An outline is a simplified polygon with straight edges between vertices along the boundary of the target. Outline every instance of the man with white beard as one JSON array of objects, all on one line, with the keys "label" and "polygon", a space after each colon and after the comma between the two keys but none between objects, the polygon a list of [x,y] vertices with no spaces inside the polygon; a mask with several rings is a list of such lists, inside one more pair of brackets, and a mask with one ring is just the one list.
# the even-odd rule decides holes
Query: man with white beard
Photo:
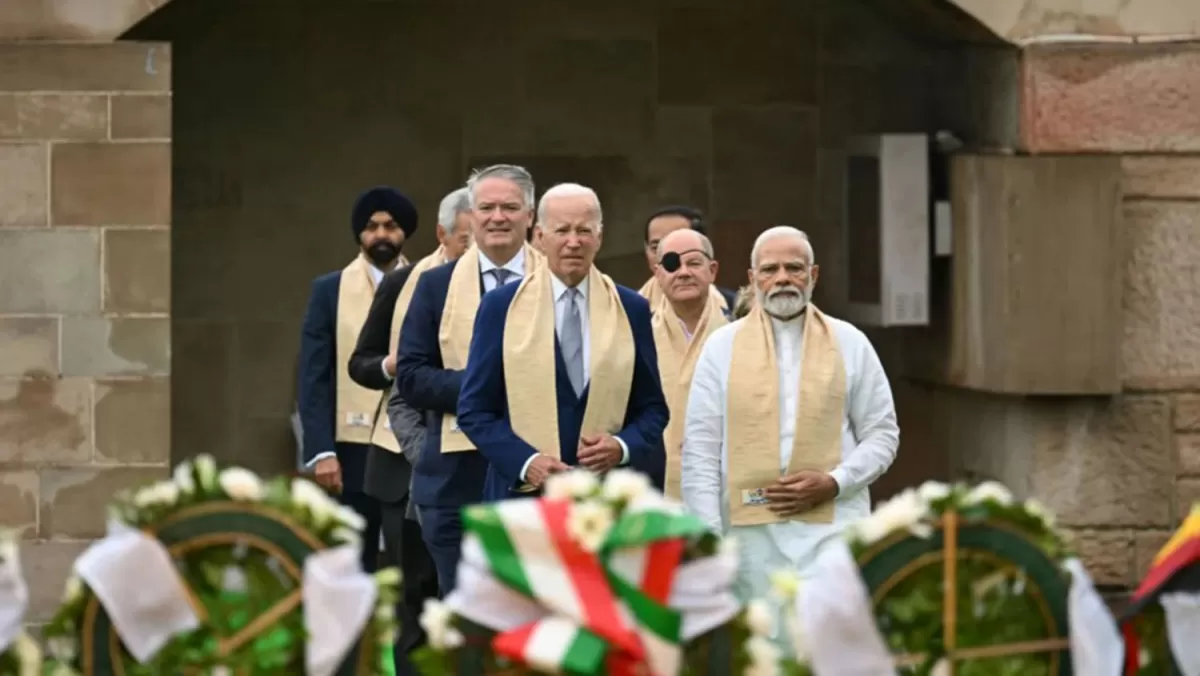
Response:
[{"label": "man with white beard", "polygon": [[868,337],[852,325],[824,314],[810,302],[819,274],[811,244],[802,230],[780,225],[762,233],[753,246],[749,276],[757,300],[747,316],[710,334],[695,368],[686,413],[681,472],[682,497],[687,506],[716,532],[736,537],[741,558],[736,591],[743,600],[768,595],[770,574],[783,568],[803,575],[815,560],[820,547],[850,523],[870,514],[869,486],[888,469],[895,457],[900,439],[889,382]]}]

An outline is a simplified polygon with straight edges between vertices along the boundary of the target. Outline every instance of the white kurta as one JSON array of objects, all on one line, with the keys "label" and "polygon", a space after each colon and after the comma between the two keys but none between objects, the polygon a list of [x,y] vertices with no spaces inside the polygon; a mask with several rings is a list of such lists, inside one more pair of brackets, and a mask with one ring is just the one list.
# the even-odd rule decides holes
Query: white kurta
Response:
[{"label": "white kurta", "polygon": [[[831,473],[839,487],[833,524],[809,524],[793,522],[730,528],[728,509],[728,441],[726,437],[727,391],[734,338],[744,319],[713,331],[702,351],[693,376],[686,415],[681,477],[682,498],[688,508],[705,521],[714,531],[735,537],[739,546],[741,562],[736,590],[743,600],[765,597],[769,590],[769,574],[778,569],[789,569],[803,576],[816,557],[818,548],[839,533],[846,525],[870,514],[869,485],[886,471],[895,458],[900,438],[889,382],[874,349],[864,333],[846,322],[827,316],[845,362],[847,388],[845,417],[842,428],[842,461]],[[779,454],[781,474],[786,473],[792,454],[801,366],[803,318],[785,323],[772,319],[780,377],[780,448],[762,450]]]}]

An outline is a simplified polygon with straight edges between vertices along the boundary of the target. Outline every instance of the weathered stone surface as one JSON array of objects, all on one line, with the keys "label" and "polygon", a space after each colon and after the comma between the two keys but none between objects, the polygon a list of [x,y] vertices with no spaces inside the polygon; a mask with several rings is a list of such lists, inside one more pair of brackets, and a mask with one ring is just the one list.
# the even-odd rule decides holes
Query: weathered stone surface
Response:
[{"label": "weathered stone surface", "polygon": [[0,380],[0,463],[29,465],[86,463],[91,458],[91,380],[70,378],[61,380],[43,375],[40,379]]},{"label": "weathered stone surface", "polygon": [[712,220],[761,221],[764,228],[772,224],[798,222],[814,210],[817,151],[817,114],[815,110],[771,108],[722,108],[713,112],[713,171]]},{"label": "weathered stone surface", "polygon": [[168,0],[111,0],[101,3],[90,0],[6,0],[0,7],[0,39],[11,40],[87,40],[108,41],[114,39]]},{"label": "weathered stone surface", "polygon": [[0,144],[0,176],[5,177],[0,183],[0,226],[45,226],[48,222],[48,183],[46,179],[48,150],[44,144]]},{"label": "weathered stone surface", "polygon": [[95,393],[95,444],[97,461],[103,463],[135,464],[170,463],[170,380],[166,378],[102,381],[97,382]]},{"label": "weathered stone surface", "polygon": [[1181,474],[1200,475],[1200,434],[1186,433],[1175,435],[1174,439],[1177,456],[1177,469]]},{"label": "weathered stone surface", "polygon": [[170,471],[164,467],[47,469],[42,471],[40,533],[41,537],[66,538],[96,538],[105,535],[106,510],[102,508],[119,491],[144,485],[166,478]]},{"label": "weathered stone surface", "polygon": [[164,313],[170,310],[170,233],[164,229],[104,229],[104,311],[116,313]]},{"label": "weathered stone surface", "polygon": [[1125,206],[1125,230],[1126,254],[1123,301],[1125,324],[1123,346],[1123,379],[1128,385],[1143,389],[1176,389],[1200,382],[1200,296],[1195,292],[1200,286],[1200,239],[1195,236],[1200,230],[1200,203],[1170,202],[1131,202]]},{"label": "weathered stone surface", "polygon": [[760,4],[724,5],[714,8],[688,8],[666,9],[660,13],[658,28],[658,89],[660,102],[672,104],[696,104],[737,105],[814,103],[817,97],[818,31],[817,11],[813,3],[773,3],[767,7]]},{"label": "weathered stone surface", "polygon": [[123,42],[82,44],[21,42],[17,43],[0,43],[0,91],[18,92],[23,91],[166,91],[170,89],[170,48],[168,44]]},{"label": "weathered stone surface", "polygon": [[73,143],[54,145],[52,161],[52,218],[55,225],[166,225],[170,223],[171,205],[171,153],[169,143]]},{"label": "weathered stone surface", "polygon": [[1200,157],[1190,156],[1126,156],[1121,159],[1124,177],[1123,188],[1125,198],[1134,197],[1173,199],[1193,199],[1200,198]]},{"label": "weathered stone surface", "polygon": [[26,617],[27,622],[45,621],[51,618],[60,605],[64,593],[66,580],[71,573],[75,561],[91,543],[86,541],[39,541],[23,543],[21,547],[22,570],[30,590],[30,602]]},{"label": "weathered stone surface", "polygon": [[1158,553],[1166,544],[1172,535],[1171,531],[1143,531],[1135,534],[1135,580],[1141,580],[1147,572]]},{"label": "weathered stone surface", "polygon": [[81,140],[97,140],[106,138],[108,133],[108,108],[107,97],[103,95],[59,93],[0,94],[0,139]]},{"label": "weathered stone surface", "polygon": [[1200,395],[1192,394],[1181,394],[1175,396],[1174,421],[1175,429],[1181,431],[1200,432]]},{"label": "weathered stone surface", "polygon": [[0,345],[4,346],[0,351],[0,376],[20,376],[36,372],[57,375],[59,371],[58,354],[58,319],[50,317],[0,317]]},{"label": "weathered stone surface", "polygon": [[127,95],[114,95],[111,102],[112,110],[111,134],[113,139],[146,138],[169,138],[171,134],[171,96],[167,94],[129,94]]},{"label": "weathered stone surface", "polygon": [[134,318],[64,317],[62,331],[62,368],[65,375],[103,376],[108,375],[167,375],[170,365],[170,321],[165,318]]},{"label": "weathered stone surface", "polygon": [[39,480],[36,472],[24,470],[10,471],[0,471],[0,527],[11,530],[23,537],[36,536]]},{"label": "weathered stone surface", "polygon": [[100,239],[98,233],[87,230],[0,230],[0,313],[85,313],[98,311],[100,307],[99,269],[100,265]]},{"label": "weathered stone surface", "polygon": [[1200,66],[1200,49],[1192,42],[1147,44],[1078,43],[1027,47],[1024,54],[1022,146],[1030,152],[1069,152],[1090,151],[1121,152],[1190,151],[1200,149],[1200,79],[1194,76]]},{"label": "weathered stone surface", "polygon": [[1019,405],[1032,415],[1021,426],[1032,424],[1032,437],[1013,437],[1012,441],[1030,444],[1032,458],[1012,465],[1013,471],[1031,476],[1032,494],[1043,500],[1066,526],[1166,527],[1171,518],[1169,501],[1163,497],[1170,494],[1173,482],[1169,400],[1165,397],[1122,396],[1111,400],[1087,399],[1030,400]]},{"label": "weathered stone surface", "polygon": [[1126,530],[1104,531],[1082,530],[1071,533],[1071,540],[1095,583],[1101,585],[1120,585],[1127,586],[1134,583],[1135,556],[1134,535],[1132,531]]},{"label": "weathered stone surface", "polygon": [[1194,478],[1184,478],[1177,481],[1176,494],[1176,507],[1174,525],[1179,523],[1190,514],[1191,510],[1200,505],[1200,479]]}]

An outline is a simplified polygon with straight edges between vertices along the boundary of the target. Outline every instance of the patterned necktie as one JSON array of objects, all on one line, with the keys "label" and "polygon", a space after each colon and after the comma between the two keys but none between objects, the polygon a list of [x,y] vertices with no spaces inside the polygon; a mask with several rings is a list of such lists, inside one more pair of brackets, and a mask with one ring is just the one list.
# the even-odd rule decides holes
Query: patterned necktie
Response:
[{"label": "patterned necktie", "polygon": [[582,324],[579,309],[576,299],[581,295],[577,288],[568,288],[565,294],[566,308],[560,342],[562,353],[568,376],[577,396],[581,396],[584,386]]},{"label": "patterned necktie", "polygon": [[497,288],[505,284],[509,276],[513,274],[511,271],[504,268],[495,268],[491,271],[497,283]]}]

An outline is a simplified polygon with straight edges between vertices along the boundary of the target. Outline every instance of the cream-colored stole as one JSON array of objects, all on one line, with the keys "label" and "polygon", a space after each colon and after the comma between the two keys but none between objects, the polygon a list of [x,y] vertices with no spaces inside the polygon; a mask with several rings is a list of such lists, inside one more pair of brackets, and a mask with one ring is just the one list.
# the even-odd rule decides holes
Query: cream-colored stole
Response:
[{"label": "cream-colored stole", "polygon": [[350,378],[347,367],[374,297],[375,285],[370,272],[370,262],[361,254],[342,270],[339,283],[335,341],[336,401],[335,438],[336,442],[369,443],[372,437],[373,425],[380,401],[380,392],[361,387]]},{"label": "cream-colored stole", "polygon": [[[668,301],[658,282],[656,277],[652,276],[638,291],[640,295],[647,299],[652,312],[657,313],[664,304],[668,304]],[[715,286],[710,286],[710,298],[714,299],[719,305],[720,309],[725,310],[729,309],[725,298]]]},{"label": "cream-colored stole", "polygon": [[[439,246],[433,253],[417,262],[410,273],[396,301],[393,317],[390,328],[389,354],[396,356],[401,327],[415,291],[418,279],[424,272],[447,262],[443,246]],[[380,404],[371,439],[371,443],[394,453],[402,452],[391,427],[386,404],[390,393],[386,389]]]},{"label": "cream-colored stole", "polygon": [[659,307],[652,320],[662,387],[670,412],[670,419],[664,434],[664,443],[666,454],[666,469],[665,492],[668,497],[678,499],[681,495],[680,481],[682,444],[689,391],[696,363],[704,343],[712,332],[728,323],[717,300],[710,295],[691,340],[686,335],[680,319],[668,301]]},{"label": "cream-colored stole", "polygon": [[[758,525],[786,521],[770,512],[759,491],[780,479],[780,388],[774,337],[770,317],[756,306],[746,317],[734,336],[727,394],[728,488],[731,523],[736,526]],[[829,321],[811,302],[805,312],[801,370],[796,410],[796,427],[788,474],[805,470],[831,472],[841,462],[842,444],[841,433],[845,416],[846,382],[845,364]],[[830,501],[790,519],[810,523],[833,523],[834,503]]]},{"label": "cream-colored stole", "polygon": [[[512,430],[523,440],[542,454],[561,460],[556,400],[555,303],[550,271],[544,266],[521,282],[506,316],[503,339],[503,355],[508,407]],[[588,308],[590,348],[588,399],[581,429],[582,436],[618,433],[623,425],[631,389],[636,351],[631,327],[613,280],[592,267],[588,279]]]},{"label": "cream-colored stole", "polygon": [[[473,244],[459,260],[451,276],[439,331],[439,341],[444,369],[461,370],[466,368],[476,315],[481,298],[479,249]],[[456,416],[446,413],[442,423],[442,453],[474,451],[475,447],[458,426]],[[524,271],[526,279],[543,266],[544,257],[526,243],[524,247]]]}]

